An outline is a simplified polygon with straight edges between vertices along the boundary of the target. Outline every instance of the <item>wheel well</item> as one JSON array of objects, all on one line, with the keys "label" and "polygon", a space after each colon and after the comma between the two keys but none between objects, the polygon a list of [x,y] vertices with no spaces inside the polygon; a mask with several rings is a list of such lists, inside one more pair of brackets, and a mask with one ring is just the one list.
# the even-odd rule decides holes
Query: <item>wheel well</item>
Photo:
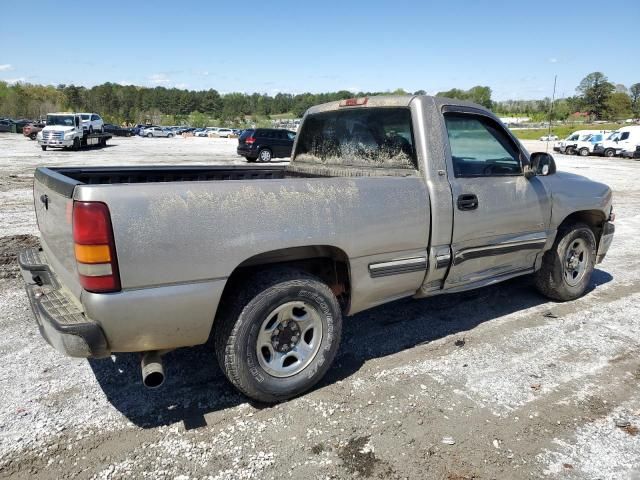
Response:
[{"label": "wheel well", "polygon": [[351,289],[350,284],[350,274],[348,257],[345,252],[334,246],[316,245],[275,250],[263,253],[250,258],[241,263],[232,273],[228,280],[222,295],[222,300],[238,286],[242,284],[242,280],[270,268],[285,266],[302,270],[317,277],[329,286],[336,296],[343,311],[347,311],[349,307]]},{"label": "wheel well", "polygon": [[590,227],[594,234],[598,245],[606,219],[604,213],[598,210],[586,210],[572,213],[563,220],[559,226],[559,229],[564,226],[575,223],[585,223]]}]

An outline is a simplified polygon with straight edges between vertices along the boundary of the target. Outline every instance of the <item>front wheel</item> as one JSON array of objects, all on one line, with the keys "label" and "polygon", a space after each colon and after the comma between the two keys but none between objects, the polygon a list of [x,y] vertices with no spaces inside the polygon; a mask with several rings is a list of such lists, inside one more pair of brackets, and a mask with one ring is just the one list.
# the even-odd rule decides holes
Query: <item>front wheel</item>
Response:
[{"label": "front wheel", "polygon": [[605,157],[609,157],[610,158],[615,156],[615,150],[611,149],[607,149],[606,151],[605,149],[604,155]]},{"label": "front wheel", "polygon": [[37,133],[31,133],[29,136],[30,139],[32,140],[36,140],[37,136]]},{"label": "front wheel", "polygon": [[586,148],[581,148],[579,151],[580,156],[582,156],[584,157],[589,155],[589,150]]},{"label": "front wheel", "polygon": [[563,227],[558,230],[556,239],[552,248],[544,254],[541,269],[534,274],[535,285],[540,292],[551,299],[565,301],[576,299],[584,293],[590,281],[595,264],[596,252],[596,241],[594,233],[588,225],[581,223],[577,223]]},{"label": "front wheel", "polygon": [[92,126],[90,126],[89,129],[89,135],[92,135],[94,131]]},{"label": "front wheel", "polygon": [[249,397],[260,402],[274,403],[294,397],[310,389],[323,377],[333,361],[340,343],[342,320],[340,306],[331,289],[317,278],[299,270],[278,268],[255,275],[247,281],[239,282],[235,287],[240,294],[229,297],[216,321],[215,331],[216,353],[221,369],[236,388]]},{"label": "front wheel", "polygon": [[566,156],[567,155],[571,155],[574,154],[574,148],[572,147],[567,147],[565,151]]},{"label": "front wheel", "polygon": [[168,133],[167,138],[172,138],[173,136],[173,134],[169,134]]},{"label": "front wheel", "polygon": [[43,145],[41,147],[42,151],[46,151],[47,150],[47,146]]},{"label": "front wheel", "polygon": [[151,133],[149,133],[145,136],[148,138],[154,137],[153,136],[153,134]]}]

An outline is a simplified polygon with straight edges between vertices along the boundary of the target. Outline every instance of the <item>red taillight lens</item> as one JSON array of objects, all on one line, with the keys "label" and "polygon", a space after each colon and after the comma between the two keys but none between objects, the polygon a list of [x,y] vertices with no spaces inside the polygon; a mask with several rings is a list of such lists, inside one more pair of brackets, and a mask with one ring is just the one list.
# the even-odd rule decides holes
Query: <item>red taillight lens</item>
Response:
[{"label": "red taillight lens", "polygon": [[245,143],[247,144],[251,144],[255,143],[256,139],[254,137],[250,136],[245,139]]},{"label": "red taillight lens", "polygon": [[102,293],[118,291],[121,289],[112,227],[108,207],[102,202],[73,202],[73,229],[74,247],[78,273],[80,282],[84,289],[91,292]]}]

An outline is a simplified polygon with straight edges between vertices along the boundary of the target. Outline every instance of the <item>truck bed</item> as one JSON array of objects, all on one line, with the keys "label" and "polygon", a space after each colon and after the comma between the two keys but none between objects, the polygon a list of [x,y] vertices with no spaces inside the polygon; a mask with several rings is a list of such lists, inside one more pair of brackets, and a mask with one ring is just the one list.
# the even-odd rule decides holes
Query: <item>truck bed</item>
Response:
[{"label": "truck bed", "polygon": [[76,185],[81,185],[182,182],[195,181],[251,180],[262,179],[280,179],[285,178],[285,166],[253,167],[239,165],[235,166],[155,166],[101,167],[66,167],[38,168],[35,173],[36,179],[50,188],[70,198]]}]

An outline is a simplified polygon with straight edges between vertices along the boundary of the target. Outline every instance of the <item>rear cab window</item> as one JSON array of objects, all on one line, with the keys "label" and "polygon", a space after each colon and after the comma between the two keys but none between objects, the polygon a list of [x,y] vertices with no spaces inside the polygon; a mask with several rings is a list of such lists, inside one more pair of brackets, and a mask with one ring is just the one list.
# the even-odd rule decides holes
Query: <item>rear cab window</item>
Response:
[{"label": "rear cab window", "polygon": [[299,133],[294,158],[295,164],[305,164],[376,169],[400,169],[417,170],[417,163],[410,108],[405,107],[369,107],[363,108],[336,110],[307,115]]}]

